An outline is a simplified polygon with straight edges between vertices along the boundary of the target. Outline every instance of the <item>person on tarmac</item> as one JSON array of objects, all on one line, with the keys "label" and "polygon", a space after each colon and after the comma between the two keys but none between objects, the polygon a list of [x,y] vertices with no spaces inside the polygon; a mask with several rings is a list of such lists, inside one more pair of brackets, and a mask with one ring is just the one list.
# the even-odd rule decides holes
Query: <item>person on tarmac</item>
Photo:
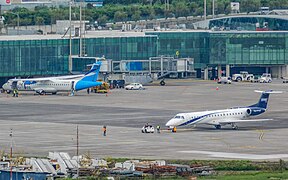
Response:
[{"label": "person on tarmac", "polygon": [[157,127],[157,133],[160,133],[160,125],[157,125],[156,129]]},{"label": "person on tarmac", "polygon": [[173,127],[172,132],[175,133],[176,133],[177,130],[176,127]]},{"label": "person on tarmac", "polygon": [[106,135],[107,128],[104,124],[103,129],[103,136],[107,136]]}]

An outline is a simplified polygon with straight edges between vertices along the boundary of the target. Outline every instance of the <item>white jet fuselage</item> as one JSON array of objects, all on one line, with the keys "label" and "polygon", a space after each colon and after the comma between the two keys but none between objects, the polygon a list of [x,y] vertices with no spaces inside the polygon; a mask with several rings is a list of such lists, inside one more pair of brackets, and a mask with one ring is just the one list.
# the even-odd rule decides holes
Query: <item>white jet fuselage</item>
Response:
[{"label": "white jet fuselage", "polygon": [[249,114],[250,112],[249,108],[234,108],[232,109],[221,110],[207,111],[198,112],[184,113],[180,113],[178,114],[173,118],[167,122],[166,126],[172,127],[179,126],[191,126],[195,124],[203,124],[216,125],[223,124],[224,124],[227,119],[227,124],[233,120],[245,119],[246,118],[250,116]]},{"label": "white jet fuselage", "polygon": [[233,129],[237,129],[238,128],[235,123],[244,122],[257,122],[271,120],[273,119],[247,119],[251,116],[257,116],[265,112],[266,112],[269,96],[270,94],[283,93],[279,91],[274,91],[270,90],[268,91],[255,91],[262,93],[259,101],[255,104],[249,106],[243,107],[239,107],[221,110],[207,111],[196,112],[186,113],[180,113],[175,116],[166,123],[166,126],[173,128],[177,126],[191,126],[197,124],[202,124],[215,125],[216,129],[220,129],[222,125],[231,124]]}]

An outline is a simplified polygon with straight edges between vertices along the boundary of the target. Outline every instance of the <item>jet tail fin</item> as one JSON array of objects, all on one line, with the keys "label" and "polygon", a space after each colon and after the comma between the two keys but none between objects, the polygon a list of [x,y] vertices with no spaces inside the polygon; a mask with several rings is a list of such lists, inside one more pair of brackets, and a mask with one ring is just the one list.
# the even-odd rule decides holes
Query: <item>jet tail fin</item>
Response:
[{"label": "jet tail fin", "polygon": [[248,107],[257,107],[266,109],[267,107],[268,102],[269,98],[269,95],[272,94],[278,94],[283,92],[279,91],[272,91],[274,90],[263,91],[256,90],[254,91],[258,93],[262,93],[262,94],[258,102],[259,103],[254,104]]},{"label": "jet tail fin", "polygon": [[101,65],[102,65],[102,62],[100,61],[95,63],[94,63],[91,68],[87,73],[85,73],[84,77],[80,80],[84,81],[89,81],[96,82],[97,80]]}]

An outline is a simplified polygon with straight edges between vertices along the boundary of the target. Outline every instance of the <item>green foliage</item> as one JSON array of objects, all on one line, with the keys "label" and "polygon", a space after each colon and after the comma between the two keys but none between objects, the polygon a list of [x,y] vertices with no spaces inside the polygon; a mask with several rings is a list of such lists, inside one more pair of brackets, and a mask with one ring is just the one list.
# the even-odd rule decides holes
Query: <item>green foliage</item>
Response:
[{"label": "green foliage", "polygon": [[[85,20],[89,20],[90,22],[99,21],[102,25],[108,22],[124,21],[159,18],[168,17],[202,16],[204,12],[204,0],[169,0],[170,4],[170,10],[165,10],[164,0],[104,0],[104,6],[100,8],[96,8],[89,4],[84,8],[83,12],[85,16]],[[69,7],[61,6],[59,8],[53,7],[37,6],[33,11],[22,7],[16,7],[11,11],[14,13],[19,14],[20,20],[20,25],[37,25],[41,24],[49,25],[56,22],[56,20],[69,20]],[[258,11],[260,6],[269,6],[271,9],[288,8],[288,0],[235,0],[240,3],[240,12],[249,12]],[[216,0],[216,14],[229,14],[231,10],[230,5],[231,0]],[[6,24],[15,26],[17,21],[17,16],[7,11],[4,15]],[[72,7],[72,20],[79,20],[79,6]],[[207,0],[207,15],[212,14],[212,0]],[[152,2],[152,5],[149,3]]]},{"label": "green foliage", "polygon": [[116,11],[114,15],[114,20],[117,21],[126,21],[128,16],[126,15],[128,14],[122,11]]},{"label": "green foliage", "polygon": [[281,179],[288,179],[288,171],[282,172],[248,172],[244,171],[246,172],[229,172],[221,173],[215,176],[200,177],[199,179],[209,179],[234,180],[245,180],[249,179],[258,180],[265,180],[272,179],[276,180]]}]

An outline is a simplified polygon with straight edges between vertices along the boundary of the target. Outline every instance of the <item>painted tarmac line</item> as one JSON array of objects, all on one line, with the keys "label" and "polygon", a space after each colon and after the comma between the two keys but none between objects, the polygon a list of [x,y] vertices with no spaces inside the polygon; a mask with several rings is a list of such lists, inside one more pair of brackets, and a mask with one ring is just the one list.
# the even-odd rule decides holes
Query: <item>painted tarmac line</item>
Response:
[{"label": "painted tarmac line", "polygon": [[288,154],[272,154],[264,155],[252,154],[234,153],[219,152],[207,151],[178,151],[179,153],[196,154],[204,154],[209,156],[210,157],[224,158],[239,159],[249,159],[256,160],[271,159],[275,159],[288,158]]}]

